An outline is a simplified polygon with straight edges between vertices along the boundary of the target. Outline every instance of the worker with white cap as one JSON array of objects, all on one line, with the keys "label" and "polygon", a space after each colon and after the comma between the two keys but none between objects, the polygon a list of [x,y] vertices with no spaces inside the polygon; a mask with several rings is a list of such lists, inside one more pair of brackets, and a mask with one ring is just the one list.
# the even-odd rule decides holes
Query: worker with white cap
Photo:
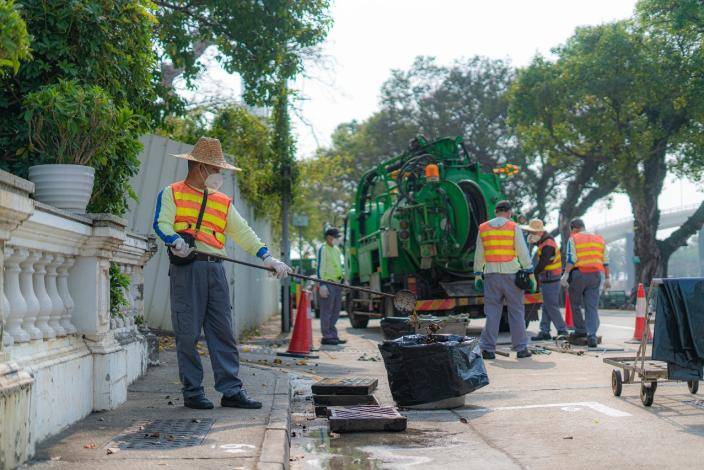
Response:
[{"label": "worker with white cap", "polygon": [[565,322],[561,314],[559,305],[560,281],[562,273],[562,263],[561,252],[552,235],[546,231],[543,221],[539,219],[532,219],[529,224],[520,228],[529,233],[528,241],[537,247],[537,262],[534,267],[534,273],[538,278],[543,299],[539,335],[530,338],[534,341],[541,341],[553,339],[550,333],[551,322],[555,324],[558,337],[565,336],[569,333]]},{"label": "worker with white cap", "polygon": [[224,182],[220,170],[241,170],[226,161],[219,140],[202,136],[189,153],[173,156],[188,160],[188,173],[186,179],[167,186],[157,196],[153,227],[156,233],[169,248],[171,317],[176,343],[178,365],[185,407],[210,410],[214,405],[206,398],[202,384],[203,370],[197,347],[202,328],[207,343],[215,379],[215,389],[222,394],[221,407],[261,408],[262,404],[247,395],[238,376],[239,356],[235,341],[231,313],[229,287],[221,260],[217,255],[226,255],[225,242],[228,236],[247,252],[258,257],[280,279],[285,278],[290,270],[288,266],[271,255],[268,249],[234,207],[230,197],[218,191]]}]

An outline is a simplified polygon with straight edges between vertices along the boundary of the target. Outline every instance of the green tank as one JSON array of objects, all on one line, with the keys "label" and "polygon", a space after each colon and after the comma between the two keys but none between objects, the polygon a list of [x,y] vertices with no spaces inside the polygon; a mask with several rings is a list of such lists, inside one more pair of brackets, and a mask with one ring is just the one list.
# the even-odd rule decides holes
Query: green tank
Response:
[{"label": "green tank", "polygon": [[[477,311],[481,315],[481,302],[475,301],[478,295],[473,289],[473,259],[479,224],[493,217],[493,205],[503,198],[499,176],[483,171],[467,150],[461,138],[444,138],[429,142],[420,136],[412,140],[407,151],[378,165],[364,174],[359,182],[353,206],[345,220],[345,259],[347,280],[353,285],[367,286],[392,293],[403,288],[415,291],[419,299],[446,300],[443,308],[425,310],[448,313]],[[348,294],[346,306],[354,327],[365,327],[370,318],[394,315],[392,303],[383,299],[356,294]]]}]

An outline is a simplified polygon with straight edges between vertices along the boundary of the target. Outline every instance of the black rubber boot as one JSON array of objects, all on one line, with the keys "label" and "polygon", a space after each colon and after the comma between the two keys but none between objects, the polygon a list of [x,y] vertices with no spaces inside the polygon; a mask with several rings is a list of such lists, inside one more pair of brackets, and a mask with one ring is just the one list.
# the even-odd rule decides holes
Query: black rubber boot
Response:
[{"label": "black rubber boot", "polygon": [[253,399],[249,398],[245,391],[241,390],[237,395],[231,396],[223,396],[221,400],[221,407],[229,407],[251,409],[257,409],[262,408],[262,403]]},{"label": "black rubber boot", "polygon": [[595,348],[598,347],[598,341],[596,337],[588,337],[587,342],[587,346],[591,348]]},{"label": "black rubber boot", "polygon": [[189,408],[196,409],[213,409],[214,407],[213,403],[204,396],[198,396],[196,397],[184,398],[184,406]]},{"label": "black rubber boot", "polygon": [[518,351],[517,354],[517,358],[521,359],[523,358],[527,358],[532,356],[532,353],[527,349],[523,349],[525,350]]}]

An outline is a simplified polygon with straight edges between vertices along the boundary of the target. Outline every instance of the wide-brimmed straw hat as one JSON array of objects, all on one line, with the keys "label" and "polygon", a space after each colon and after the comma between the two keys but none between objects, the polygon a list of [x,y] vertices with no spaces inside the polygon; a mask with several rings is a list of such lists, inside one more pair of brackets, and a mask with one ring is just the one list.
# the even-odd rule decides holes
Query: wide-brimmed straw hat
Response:
[{"label": "wide-brimmed straw hat", "polygon": [[542,232],[546,231],[543,220],[537,219],[533,219],[531,220],[530,220],[528,225],[525,225],[521,226],[521,229],[526,231],[535,233],[540,232]]},{"label": "wide-brimmed straw hat", "polygon": [[241,169],[230,164],[226,160],[222,150],[220,141],[215,138],[201,137],[189,153],[181,154],[171,154],[173,156],[214,166],[224,169],[236,171],[242,171]]}]

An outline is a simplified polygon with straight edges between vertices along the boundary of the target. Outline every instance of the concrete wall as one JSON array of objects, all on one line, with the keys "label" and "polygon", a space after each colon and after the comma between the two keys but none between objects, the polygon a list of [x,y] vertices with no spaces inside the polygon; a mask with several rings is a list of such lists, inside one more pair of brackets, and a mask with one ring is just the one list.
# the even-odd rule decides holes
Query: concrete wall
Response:
[{"label": "concrete wall", "polygon": [[[146,135],[141,140],[145,148],[140,155],[141,166],[139,174],[133,178],[132,185],[139,197],[139,203],[132,202],[128,215],[129,227],[138,233],[152,233],[154,206],[158,192],[170,183],[184,179],[187,172],[186,160],[176,158],[170,155],[189,152],[192,146],[154,135]],[[260,324],[278,311],[280,284],[263,271],[227,263],[225,267],[230,284],[236,334]],[[144,269],[145,284],[144,301],[145,315],[150,326],[171,331],[168,270],[169,264],[165,247],[159,242],[159,251]],[[265,243],[271,246],[272,240],[271,224],[266,220],[255,218],[252,208],[241,198],[234,173],[224,171],[225,181],[222,191],[233,197],[235,207]],[[227,248],[229,254],[236,258],[256,263],[258,259],[245,253],[228,240]]]}]

